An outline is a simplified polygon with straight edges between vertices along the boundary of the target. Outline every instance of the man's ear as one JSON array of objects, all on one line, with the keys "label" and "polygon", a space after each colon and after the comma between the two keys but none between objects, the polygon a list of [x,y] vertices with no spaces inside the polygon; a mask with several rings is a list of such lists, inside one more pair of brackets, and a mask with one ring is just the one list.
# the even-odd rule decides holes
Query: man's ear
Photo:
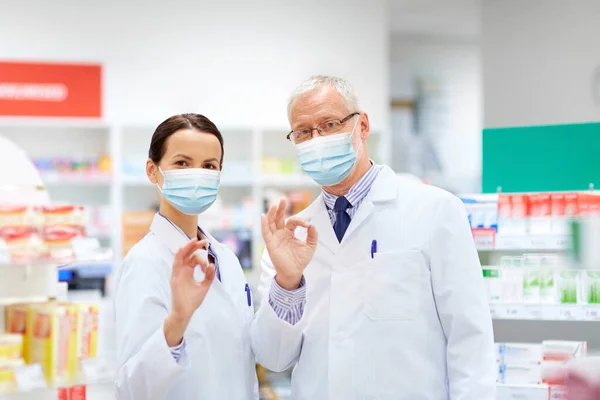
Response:
[{"label": "man's ear", "polygon": [[360,123],[359,121],[361,132],[361,136],[362,140],[366,140],[368,137],[370,133],[370,124],[368,114],[364,112],[360,114]]},{"label": "man's ear", "polygon": [[157,184],[158,182],[156,175],[159,172],[157,167],[151,159],[148,159],[146,163],[146,172],[147,176],[152,184]]}]

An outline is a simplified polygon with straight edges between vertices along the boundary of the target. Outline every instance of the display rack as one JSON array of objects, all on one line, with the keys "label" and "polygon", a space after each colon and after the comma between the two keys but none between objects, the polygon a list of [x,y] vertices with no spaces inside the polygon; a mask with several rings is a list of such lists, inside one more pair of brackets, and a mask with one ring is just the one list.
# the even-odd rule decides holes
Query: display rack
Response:
[{"label": "display rack", "polygon": [[[124,212],[128,211],[153,209],[158,203],[158,194],[155,186],[149,183],[144,170],[150,138],[157,124],[131,124],[87,119],[0,117],[0,134],[12,140],[31,157],[69,157],[79,154],[105,154],[110,157],[111,174],[64,174],[44,173],[42,178],[53,199],[90,206],[110,207],[110,233],[101,235],[103,245],[112,247],[117,265],[123,254],[123,233],[122,224]],[[258,264],[263,247],[260,229],[260,215],[264,210],[264,201],[267,194],[278,193],[283,194],[291,190],[304,190],[312,193],[313,197],[318,194],[319,187],[301,171],[296,161],[293,146],[285,139],[288,127],[242,126],[223,126],[219,127],[225,138],[225,163],[219,195],[224,204],[237,204],[245,197],[252,199],[251,219],[253,266]],[[370,155],[377,163],[389,163],[391,155],[389,131],[373,127],[368,143]],[[263,163],[266,158],[290,160],[294,169],[283,173],[265,172]],[[254,287],[257,279],[249,278]]]},{"label": "display rack", "polygon": [[500,234],[496,235],[485,231],[475,236],[476,246],[479,251],[504,251],[508,252],[523,251],[567,251],[570,247],[570,236],[557,234],[539,235],[504,235]]},{"label": "display rack", "polygon": [[554,321],[585,321],[596,322],[600,321],[600,305],[556,304],[490,304],[492,319],[523,320]]},{"label": "display rack", "polygon": [[563,400],[567,398],[565,390],[562,388],[557,386],[541,385],[497,385],[497,400]]}]

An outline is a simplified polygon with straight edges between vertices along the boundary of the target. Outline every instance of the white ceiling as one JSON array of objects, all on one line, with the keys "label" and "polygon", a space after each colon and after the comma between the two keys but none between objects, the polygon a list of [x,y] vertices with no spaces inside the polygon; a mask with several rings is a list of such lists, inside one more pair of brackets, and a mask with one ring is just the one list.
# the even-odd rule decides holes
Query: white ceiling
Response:
[{"label": "white ceiling", "polygon": [[390,11],[390,26],[392,34],[399,35],[448,36],[456,37],[475,38],[479,37],[481,29],[481,0],[388,0]]}]

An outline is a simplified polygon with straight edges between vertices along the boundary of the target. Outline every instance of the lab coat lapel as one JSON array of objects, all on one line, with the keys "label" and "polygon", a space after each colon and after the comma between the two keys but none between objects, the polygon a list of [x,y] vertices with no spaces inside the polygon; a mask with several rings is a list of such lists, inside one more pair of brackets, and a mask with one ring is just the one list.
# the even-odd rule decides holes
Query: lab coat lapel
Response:
[{"label": "lab coat lapel", "polygon": [[150,228],[150,230],[160,241],[164,243],[173,254],[176,254],[179,249],[187,243],[187,238],[180,232],[164,217],[156,213]]},{"label": "lab coat lapel", "polygon": [[315,201],[306,209],[303,216],[300,216],[310,221],[311,224],[315,226],[318,234],[318,243],[326,247],[331,251],[335,253],[340,245],[335,234],[323,197],[320,194]]},{"label": "lab coat lapel", "polygon": [[224,245],[218,242],[208,233],[204,231],[205,236],[207,237],[211,245],[211,249],[214,253],[219,263],[219,270],[221,278],[221,281],[215,278],[213,285],[216,283],[228,293],[232,296],[236,295],[240,292],[243,292],[244,288],[235,288],[236,281],[232,275],[232,271],[227,267],[231,266],[228,259],[228,255],[224,248]]},{"label": "lab coat lapel", "polygon": [[354,232],[365,222],[375,209],[377,205],[396,199],[397,193],[397,181],[395,173],[388,166],[383,166],[376,179],[369,193],[365,198],[354,216],[342,240],[342,243],[347,242]]},{"label": "lab coat lapel", "polygon": [[[172,225],[168,220],[157,213],[154,217],[150,230],[158,239],[166,245],[173,254],[176,254],[179,249],[187,243],[187,238]],[[217,242],[213,237],[205,233],[213,250],[216,254],[219,264],[221,277],[221,281],[215,278],[212,285],[211,291],[215,290],[221,293],[224,297],[229,298],[223,291],[231,293],[231,288],[224,285],[233,285],[232,279],[228,279],[228,272],[225,265],[228,260],[224,260],[225,256],[220,248],[221,244]]]}]

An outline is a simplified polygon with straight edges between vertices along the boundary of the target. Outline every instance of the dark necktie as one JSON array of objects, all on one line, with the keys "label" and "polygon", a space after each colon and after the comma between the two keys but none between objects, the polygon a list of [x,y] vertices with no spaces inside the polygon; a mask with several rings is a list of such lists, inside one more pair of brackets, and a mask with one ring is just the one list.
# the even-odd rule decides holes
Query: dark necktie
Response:
[{"label": "dark necktie", "polygon": [[350,204],[348,200],[343,196],[337,198],[334,206],[334,210],[336,218],[335,222],[333,226],[334,231],[340,243],[351,221],[350,217],[346,211]]}]

